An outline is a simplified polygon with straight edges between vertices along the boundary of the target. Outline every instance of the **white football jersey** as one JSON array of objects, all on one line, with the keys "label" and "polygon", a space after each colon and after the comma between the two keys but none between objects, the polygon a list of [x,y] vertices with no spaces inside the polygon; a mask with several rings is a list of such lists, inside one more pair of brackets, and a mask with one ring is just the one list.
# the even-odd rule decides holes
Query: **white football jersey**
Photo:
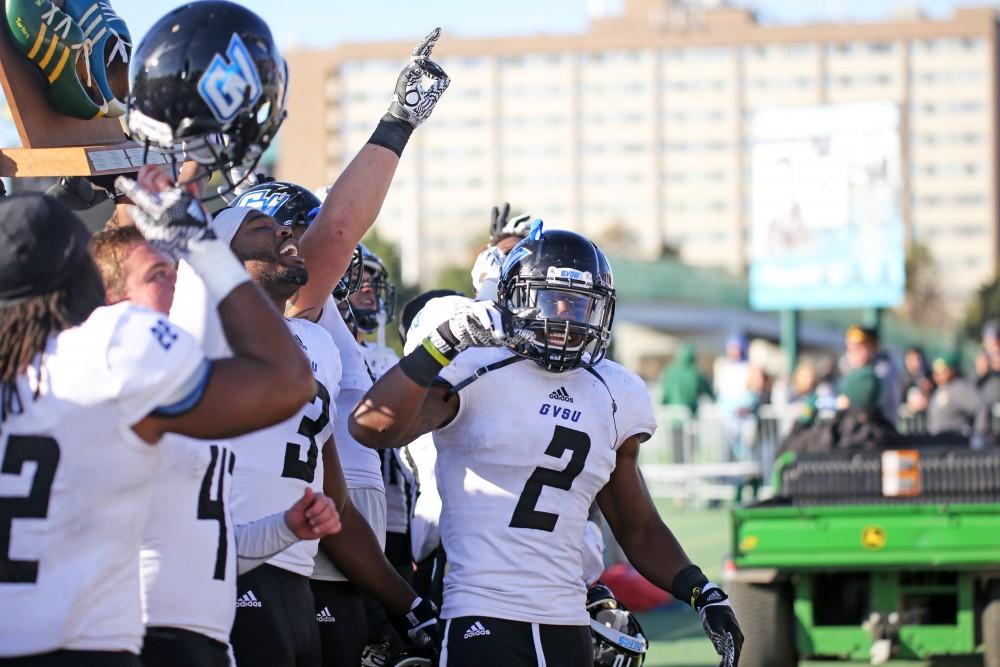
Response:
[{"label": "white football jersey", "polygon": [[[340,358],[328,333],[316,324],[300,319],[286,319],[287,325],[309,359],[318,387],[316,398],[306,405],[293,417],[276,425],[230,440],[236,456],[232,495],[232,516],[234,524],[241,525],[286,510],[301,497],[307,484],[320,493],[323,489],[322,448],[332,434],[337,415],[335,404],[341,376]],[[267,561],[271,565],[308,577],[313,573],[313,560],[318,548],[318,540],[303,540],[294,544]]]},{"label": "white football jersey", "polygon": [[235,534],[229,511],[235,461],[234,453],[228,441],[208,442],[171,434],[160,441],[161,461],[152,485],[152,503],[143,536],[140,558],[143,600],[143,621],[147,626],[180,628],[204,635],[223,643],[228,643],[235,612],[237,557]]},{"label": "white football jersey", "polygon": [[[434,433],[437,450],[437,485],[442,500],[441,533],[450,568],[445,578],[443,618],[480,615],[541,624],[587,625],[582,547],[589,508],[616,465],[616,449],[632,435],[654,432],[655,424],[650,397],[642,380],[613,361],[601,361],[595,368],[603,382],[585,368],[552,374],[526,359],[487,373],[460,391],[460,407],[454,420]],[[454,386],[473,375],[477,369],[512,356],[505,348],[466,349],[440,374]]]},{"label": "white football jersey", "polygon": [[365,357],[366,362],[375,377],[379,378],[387,372],[399,362],[399,357],[393,349],[387,346],[373,343],[363,343],[360,347]]},{"label": "white football jersey", "polygon": [[0,657],[22,656],[64,649],[139,652],[143,634],[139,590],[139,548],[149,502],[150,483],[160,456],[159,447],[143,442],[130,428],[160,406],[174,404],[196,375],[205,372],[207,362],[193,338],[150,310],[125,303],[97,309],[83,324],[50,338],[39,371],[34,364],[18,383],[24,412],[9,416],[0,429],[0,608]]},{"label": "white football jersey", "polygon": [[419,493],[414,501],[413,512],[410,525],[411,547],[415,562],[423,560],[440,545],[440,531],[439,526],[441,510],[441,500],[438,493],[435,472],[437,454],[434,443],[435,434],[429,433],[421,436],[409,444],[407,448],[416,466],[415,474],[419,479]]},{"label": "white football jersey", "polygon": [[403,534],[408,533],[414,503],[418,494],[417,479],[412,466],[407,465],[406,459],[409,455],[405,448],[379,450],[382,463],[382,472],[386,490],[386,528],[388,532]]},{"label": "white football jersey", "polygon": [[334,438],[346,482],[348,488],[370,488],[384,491],[378,452],[359,443],[348,432],[348,418],[364,395],[372,385],[372,376],[360,347],[341,316],[334,300],[331,296],[325,304],[323,312],[317,323],[331,335],[339,353],[342,366],[342,375],[339,393],[336,400],[337,413],[341,416],[334,425]]}]

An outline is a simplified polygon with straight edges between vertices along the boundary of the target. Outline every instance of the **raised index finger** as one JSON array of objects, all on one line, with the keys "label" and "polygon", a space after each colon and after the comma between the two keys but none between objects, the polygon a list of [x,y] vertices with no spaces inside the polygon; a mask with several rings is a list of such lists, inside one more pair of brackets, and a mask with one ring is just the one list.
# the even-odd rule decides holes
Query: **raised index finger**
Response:
[{"label": "raised index finger", "polygon": [[413,50],[412,55],[414,58],[421,57],[429,57],[441,33],[441,28],[437,27],[428,34]]}]

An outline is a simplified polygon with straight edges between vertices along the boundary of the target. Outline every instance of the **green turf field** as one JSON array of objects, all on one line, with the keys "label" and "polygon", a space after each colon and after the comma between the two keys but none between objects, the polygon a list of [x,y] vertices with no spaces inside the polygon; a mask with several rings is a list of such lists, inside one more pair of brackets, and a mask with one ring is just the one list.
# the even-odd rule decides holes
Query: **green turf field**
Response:
[{"label": "green turf field", "polygon": [[[716,654],[702,631],[699,620],[692,610],[683,605],[673,604],[664,611],[641,614],[639,618],[652,643],[644,667],[713,667],[719,664]],[[699,564],[711,579],[718,581],[722,562],[728,548],[729,532],[728,510],[692,510],[678,509],[667,503],[658,503],[661,515],[677,536],[693,561]],[[967,658],[949,657],[922,663],[894,661],[887,664],[894,667],[982,667],[981,657],[975,656]],[[803,667],[856,667],[869,664],[864,662],[807,661],[799,664]]]}]

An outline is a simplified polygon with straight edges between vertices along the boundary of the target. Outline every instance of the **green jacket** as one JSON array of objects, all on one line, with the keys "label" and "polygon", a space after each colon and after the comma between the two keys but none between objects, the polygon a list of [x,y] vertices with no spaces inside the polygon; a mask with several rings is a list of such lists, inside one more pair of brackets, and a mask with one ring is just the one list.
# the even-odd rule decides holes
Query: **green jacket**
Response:
[{"label": "green jacket", "polygon": [[699,399],[702,395],[712,397],[712,392],[708,381],[699,371],[696,364],[694,347],[689,343],[683,343],[678,349],[675,359],[665,368],[661,377],[661,403],[667,405],[683,405],[689,408],[693,414],[697,409]]}]

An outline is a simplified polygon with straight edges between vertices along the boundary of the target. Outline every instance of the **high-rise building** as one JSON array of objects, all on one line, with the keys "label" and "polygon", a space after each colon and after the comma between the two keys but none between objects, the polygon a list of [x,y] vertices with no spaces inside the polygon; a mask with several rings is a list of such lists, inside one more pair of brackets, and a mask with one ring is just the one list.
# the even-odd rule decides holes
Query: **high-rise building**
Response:
[{"label": "high-rise building", "polygon": [[[749,128],[756,109],[877,100],[896,102],[900,107],[904,221],[907,239],[930,246],[941,273],[946,298],[956,307],[996,271],[998,250],[997,167],[997,13],[989,8],[959,9],[942,21],[910,16],[879,23],[761,25],[749,11],[709,3],[624,0],[616,14],[603,1],[585,34],[477,39],[444,34],[433,55],[452,76],[451,88],[427,125],[418,130],[405,153],[379,221],[380,232],[403,245],[407,278],[429,280],[450,263],[468,264],[469,247],[484,241],[489,207],[503,200],[543,218],[547,224],[619,240],[640,256],[655,257],[667,246],[678,248],[685,262],[745,270],[749,216]],[[292,82],[288,120],[280,135],[279,176],[316,187],[334,179],[369,136],[411,47],[411,43],[345,43],[329,50],[288,53]]]}]

